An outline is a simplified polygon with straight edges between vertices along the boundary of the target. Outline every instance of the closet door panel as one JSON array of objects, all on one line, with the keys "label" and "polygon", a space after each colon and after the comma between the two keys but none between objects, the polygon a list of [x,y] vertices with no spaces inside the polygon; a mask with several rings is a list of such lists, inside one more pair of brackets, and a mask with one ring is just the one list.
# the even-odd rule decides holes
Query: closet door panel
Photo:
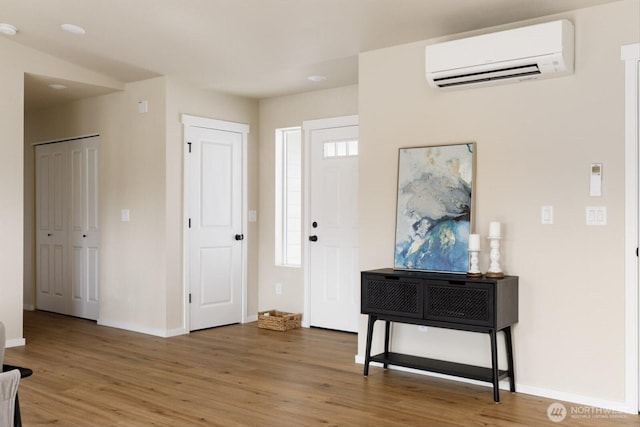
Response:
[{"label": "closet door panel", "polygon": [[97,320],[98,316],[98,267],[99,235],[98,200],[98,137],[69,142],[70,162],[70,193],[71,197],[70,208],[70,274],[73,279],[71,285],[73,291],[72,315]]},{"label": "closet door panel", "polygon": [[51,144],[36,147],[36,258],[37,262],[36,273],[36,302],[39,309],[61,313],[68,314],[67,264],[67,233],[66,208],[67,202],[66,191],[67,187],[66,168],[66,147],[58,144]]}]

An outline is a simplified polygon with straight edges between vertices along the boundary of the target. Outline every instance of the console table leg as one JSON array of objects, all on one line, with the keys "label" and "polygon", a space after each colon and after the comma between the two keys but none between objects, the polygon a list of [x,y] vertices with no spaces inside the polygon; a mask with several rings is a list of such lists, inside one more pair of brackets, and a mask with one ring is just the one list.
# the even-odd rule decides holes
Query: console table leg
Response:
[{"label": "console table leg", "polygon": [[493,384],[494,400],[497,404],[500,400],[499,393],[499,376],[498,361],[497,338],[497,331],[493,330],[489,332],[491,344],[492,369],[493,373]]},{"label": "console table leg", "polygon": [[505,342],[507,357],[508,369],[508,373],[510,381],[510,392],[516,392],[515,383],[515,374],[513,358],[512,338],[511,331],[511,327],[509,326],[504,329],[505,338]]},{"label": "console table leg", "polygon": [[378,317],[369,314],[368,319],[368,324],[366,344],[366,349],[364,365],[364,377],[368,376],[370,360],[371,356],[371,349],[373,333],[374,325]]},{"label": "console table leg", "polygon": [[[390,324],[391,322],[387,320],[386,322],[385,320],[385,333],[384,350],[385,358],[388,359],[389,348],[390,330]],[[385,362],[383,365],[384,368],[387,369],[389,364]]]},{"label": "console table leg", "polygon": [[14,412],[14,427],[22,427],[21,415],[20,410],[20,406],[18,397],[18,393],[17,392],[15,397]]}]

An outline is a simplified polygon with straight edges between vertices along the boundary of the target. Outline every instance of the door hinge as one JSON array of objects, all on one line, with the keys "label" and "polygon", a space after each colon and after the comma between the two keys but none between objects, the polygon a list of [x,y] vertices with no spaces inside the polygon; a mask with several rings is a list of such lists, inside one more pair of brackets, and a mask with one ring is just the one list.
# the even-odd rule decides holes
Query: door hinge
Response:
[{"label": "door hinge", "polygon": [[636,255],[638,258],[639,254],[639,248],[636,248]]},{"label": "door hinge", "polygon": [[192,300],[192,294],[190,293],[189,292],[188,299],[189,304],[191,304]]},{"label": "door hinge", "polygon": [[188,228],[191,228],[191,218],[189,218],[188,221]]},{"label": "door hinge", "polygon": [[191,142],[187,142],[188,148],[188,152],[191,153],[192,142],[191,144]]}]

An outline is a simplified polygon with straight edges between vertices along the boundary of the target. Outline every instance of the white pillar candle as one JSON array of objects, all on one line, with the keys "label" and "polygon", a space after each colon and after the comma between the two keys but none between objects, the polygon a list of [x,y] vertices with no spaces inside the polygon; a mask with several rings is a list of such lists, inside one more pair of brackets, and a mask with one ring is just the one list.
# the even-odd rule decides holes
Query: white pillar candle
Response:
[{"label": "white pillar candle", "polygon": [[494,221],[489,223],[489,238],[500,238],[501,236],[501,226],[500,222]]},{"label": "white pillar candle", "polygon": [[480,236],[477,234],[469,234],[469,238],[468,243],[469,241],[468,249],[471,251],[479,251],[480,249]]}]

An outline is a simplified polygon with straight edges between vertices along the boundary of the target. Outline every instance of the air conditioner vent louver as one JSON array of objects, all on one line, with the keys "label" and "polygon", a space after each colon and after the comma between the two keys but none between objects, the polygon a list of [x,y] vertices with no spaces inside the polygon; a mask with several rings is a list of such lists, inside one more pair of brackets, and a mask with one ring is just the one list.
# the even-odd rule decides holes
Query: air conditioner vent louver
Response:
[{"label": "air conditioner vent louver", "polygon": [[572,23],[567,20],[561,20],[498,32],[426,46],[426,77],[431,86],[443,89],[451,89],[465,87],[494,85],[503,83],[534,79],[541,79],[573,74],[573,46],[574,36]]},{"label": "air conditioner vent louver", "polygon": [[534,64],[498,69],[491,71],[485,71],[439,78],[434,79],[438,86],[442,88],[477,83],[482,83],[505,79],[522,78],[528,76],[540,74],[540,68],[535,64]]}]

